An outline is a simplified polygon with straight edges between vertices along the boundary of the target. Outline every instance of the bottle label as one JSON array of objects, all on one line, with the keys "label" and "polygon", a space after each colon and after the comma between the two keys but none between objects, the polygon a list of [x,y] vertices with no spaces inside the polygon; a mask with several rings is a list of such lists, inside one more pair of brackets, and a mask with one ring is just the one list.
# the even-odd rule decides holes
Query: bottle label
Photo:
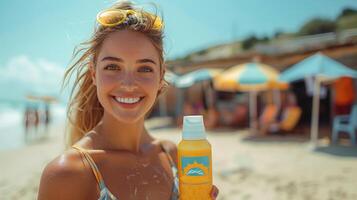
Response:
[{"label": "bottle label", "polygon": [[209,165],[210,167],[209,157],[207,156],[200,156],[196,157],[182,157],[182,174],[185,176],[208,176],[209,174]]}]

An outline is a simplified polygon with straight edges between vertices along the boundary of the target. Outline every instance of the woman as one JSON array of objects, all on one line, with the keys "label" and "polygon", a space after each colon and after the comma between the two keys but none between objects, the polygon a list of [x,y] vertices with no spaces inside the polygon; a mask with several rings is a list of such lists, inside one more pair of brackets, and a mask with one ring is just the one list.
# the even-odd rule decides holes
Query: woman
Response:
[{"label": "woman", "polygon": [[[137,8],[131,2],[118,2],[111,9],[103,11],[97,15],[98,26],[91,40],[85,43],[85,47],[78,51],[75,55],[84,52],[81,56],[67,71],[65,77],[67,81],[74,72],[77,76],[72,93],[74,95],[69,105],[68,114],[70,128],[68,137],[68,149],[62,154],[49,163],[43,171],[39,190],[38,199],[63,199],[67,200],[114,199],[178,199],[176,168],[176,158],[177,150],[175,144],[170,141],[161,141],[151,136],[144,126],[144,118],[150,111],[159,95],[165,86],[164,74],[163,43],[163,25],[159,17]],[[212,199],[216,198],[219,190],[214,186],[211,192]]]}]

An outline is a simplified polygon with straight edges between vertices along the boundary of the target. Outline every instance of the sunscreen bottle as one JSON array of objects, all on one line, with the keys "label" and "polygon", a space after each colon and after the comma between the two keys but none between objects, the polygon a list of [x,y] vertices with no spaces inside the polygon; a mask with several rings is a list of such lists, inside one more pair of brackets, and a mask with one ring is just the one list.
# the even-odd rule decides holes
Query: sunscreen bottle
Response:
[{"label": "sunscreen bottle", "polygon": [[205,129],[202,115],[194,115],[190,116],[184,116],[183,122],[183,126],[182,139],[178,146],[178,160],[179,182],[180,200],[207,200],[211,199],[210,194],[212,187],[212,165],[211,146],[206,137]]}]

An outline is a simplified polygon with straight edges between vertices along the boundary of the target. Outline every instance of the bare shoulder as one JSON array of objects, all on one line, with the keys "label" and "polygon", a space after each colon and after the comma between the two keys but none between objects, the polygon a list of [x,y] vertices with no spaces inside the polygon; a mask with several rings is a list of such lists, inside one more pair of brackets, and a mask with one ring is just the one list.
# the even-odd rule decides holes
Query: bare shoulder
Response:
[{"label": "bare shoulder", "polygon": [[89,191],[93,190],[93,179],[88,172],[83,163],[80,154],[74,150],[71,149],[66,151],[47,164],[42,173],[38,196],[38,200],[47,199],[54,199],[52,200],[61,199],[88,199]]},{"label": "bare shoulder", "polygon": [[161,140],[161,142],[164,147],[170,154],[170,155],[175,162],[177,166],[177,147],[175,143],[169,140]]}]

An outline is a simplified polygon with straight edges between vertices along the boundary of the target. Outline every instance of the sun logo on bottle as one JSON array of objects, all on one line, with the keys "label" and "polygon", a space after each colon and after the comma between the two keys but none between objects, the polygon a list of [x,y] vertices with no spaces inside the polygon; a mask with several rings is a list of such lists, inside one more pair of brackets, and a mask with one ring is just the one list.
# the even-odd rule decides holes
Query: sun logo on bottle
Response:
[{"label": "sun logo on bottle", "polygon": [[195,162],[191,164],[189,164],[187,165],[184,170],[184,174],[187,176],[204,176],[208,174],[208,170],[206,166],[202,164]]}]

